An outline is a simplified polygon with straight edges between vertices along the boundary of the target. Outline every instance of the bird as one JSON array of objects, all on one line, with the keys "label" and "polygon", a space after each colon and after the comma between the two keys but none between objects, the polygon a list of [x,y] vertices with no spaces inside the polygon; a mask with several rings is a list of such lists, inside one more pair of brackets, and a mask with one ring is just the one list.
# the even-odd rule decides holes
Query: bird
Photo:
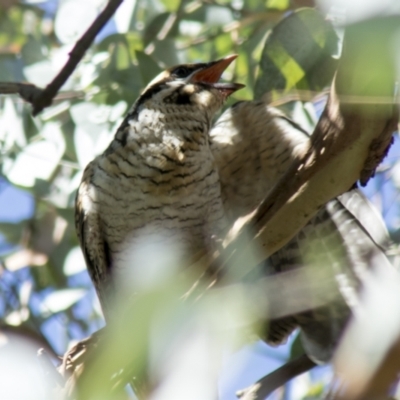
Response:
[{"label": "bird", "polygon": [[[223,72],[237,56],[233,55],[213,62],[181,65],[167,69],[150,82],[129,111],[107,149],[86,167],[76,198],[76,229],[89,272],[101,302],[106,320],[112,312],[110,305],[117,279],[123,280],[132,254],[131,249],[143,244],[144,237],[166,242],[173,240],[181,246],[186,259],[196,258],[198,254],[209,253],[218,248],[225,234],[238,218],[252,213],[291,164],[302,154],[310,139],[308,133],[281,112],[263,100],[241,101],[228,108],[213,125],[213,117],[223,105],[228,96],[244,86],[237,83],[218,83]],[[384,223],[357,187],[352,187],[348,192],[326,204],[291,241],[271,256],[260,268],[263,275],[273,275],[307,266],[324,272],[331,282],[332,301],[303,311],[269,320],[260,336],[269,344],[276,345],[283,343],[295,329],[299,328],[305,352],[316,364],[329,362],[356,304],[364,272],[369,269],[372,258],[388,262],[385,252],[389,241]]]},{"label": "bird", "polygon": [[[292,332],[299,328],[303,347],[308,357],[316,364],[324,364],[330,361],[348,321],[358,304],[360,291],[365,274],[376,262],[386,268],[392,268],[387,252],[391,243],[384,221],[378,212],[355,184],[346,192],[322,206],[316,215],[285,245],[271,256],[261,267],[260,275],[269,276],[307,267],[316,279],[328,280],[329,300],[323,305],[312,307],[312,302],[309,310],[269,320],[261,334],[262,339],[273,346],[284,343]],[[210,132],[211,149],[217,163],[225,214],[230,224],[243,217],[252,213],[294,161],[300,159],[309,145],[310,134],[279,110],[269,105],[267,101],[263,99],[237,102],[220,116]]]},{"label": "bird", "polygon": [[206,63],[184,64],[169,68],[152,80],[139,96],[122,122],[109,146],[85,168],[77,193],[75,207],[75,221],[77,234],[89,272],[101,303],[106,320],[112,313],[110,305],[115,294],[116,281],[122,282],[127,279],[127,268],[131,262],[132,250],[141,246],[146,240],[177,245],[184,259],[194,259],[200,254],[213,251],[220,241],[226,228],[217,168],[209,146],[209,134],[214,116],[230,95],[244,86],[238,83],[219,83],[221,75],[237,56],[231,55],[219,60]]}]

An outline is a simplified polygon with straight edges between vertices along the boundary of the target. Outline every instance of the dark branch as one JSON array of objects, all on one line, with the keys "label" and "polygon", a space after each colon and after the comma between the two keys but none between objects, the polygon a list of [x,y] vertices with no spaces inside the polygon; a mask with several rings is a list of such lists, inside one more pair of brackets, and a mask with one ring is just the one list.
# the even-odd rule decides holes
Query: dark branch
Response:
[{"label": "dark branch", "polygon": [[36,115],[46,107],[50,105],[53,99],[59,90],[75,69],[77,65],[83,57],[85,53],[92,43],[97,35],[115,12],[123,0],[110,0],[107,5],[84,34],[78,41],[72,50],[68,61],[59,73],[53,80],[39,95],[32,103],[33,105],[33,115]]},{"label": "dark branch", "polygon": [[39,97],[43,90],[39,88],[32,84],[26,83],[2,82],[0,82],[0,94],[19,94],[21,98],[31,103],[32,103]]},{"label": "dark branch", "polygon": [[263,400],[274,391],[281,386],[285,384],[290,380],[299,375],[315,367],[317,365],[305,355],[303,355],[285,364],[271,373],[265,376],[249,387],[236,393],[239,399],[244,400]]},{"label": "dark branch", "polygon": [[70,53],[69,59],[61,70],[51,83],[47,85],[45,89],[41,89],[32,84],[26,83],[0,83],[0,94],[19,94],[25,100],[33,105],[33,115],[36,115],[46,107],[50,105],[60,89],[67,80],[83,57],[85,53],[92,43],[97,35],[112,16],[123,0],[110,0],[107,5],[84,34],[78,41]]}]

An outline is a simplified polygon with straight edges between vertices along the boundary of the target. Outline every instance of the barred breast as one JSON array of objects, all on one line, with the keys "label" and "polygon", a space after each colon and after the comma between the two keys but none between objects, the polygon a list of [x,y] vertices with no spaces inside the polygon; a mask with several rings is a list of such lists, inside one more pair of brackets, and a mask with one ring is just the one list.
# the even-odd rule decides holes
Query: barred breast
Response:
[{"label": "barred breast", "polygon": [[174,241],[185,254],[192,254],[212,248],[215,241],[225,227],[218,175],[208,141],[209,122],[206,113],[191,112],[192,108],[178,107],[166,104],[158,110],[142,110],[139,116],[131,119],[124,124],[105,153],[93,161],[91,182],[93,189],[93,203],[100,218],[101,229],[106,239],[112,255],[113,265],[127,260],[131,257],[129,251],[139,239]]}]

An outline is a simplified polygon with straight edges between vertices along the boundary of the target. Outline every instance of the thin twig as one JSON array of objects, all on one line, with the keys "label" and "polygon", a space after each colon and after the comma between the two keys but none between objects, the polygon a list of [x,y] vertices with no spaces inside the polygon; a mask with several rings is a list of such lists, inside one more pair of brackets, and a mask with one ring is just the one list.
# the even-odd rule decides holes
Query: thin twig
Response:
[{"label": "thin twig", "polygon": [[[28,102],[33,103],[36,98],[44,91],[38,87],[33,84],[28,83],[10,82],[0,82],[0,95],[9,94],[17,94],[24,100]],[[86,95],[84,91],[74,91],[70,91],[60,92],[54,97],[53,101],[61,101],[74,99],[78,98],[82,98]]]},{"label": "thin twig", "polygon": [[35,92],[33,99],[30,101],[33,105],[33,115],[35,116],[45,108],[51,104],[58,91],[67,80],[83,57],[85,53],[92,43],[97,35],[115,12],[123,0],[110,0],[107,5],[88,29],[78,41],[70,53],[68,61],[51,83],[47,85],[45,89],[39,92]]},{"label": "thin twig", "polygon": [[0,94],[19,94],[21,98],[31,103],[35,102],[35,99],[39,97],[43,90],[32,84],[28,83],[4,82],[0,82]]},{"label": "thin twig", "polygon": [[285,364],[271,373],[265,376],[251,386],[236,393],[237,397],[242,400],[263,400],[274,391],[278,388],[282,386],[295,377],[303,373],[308,371],[317,365],[305,355],[300,356],[300,357]]}]

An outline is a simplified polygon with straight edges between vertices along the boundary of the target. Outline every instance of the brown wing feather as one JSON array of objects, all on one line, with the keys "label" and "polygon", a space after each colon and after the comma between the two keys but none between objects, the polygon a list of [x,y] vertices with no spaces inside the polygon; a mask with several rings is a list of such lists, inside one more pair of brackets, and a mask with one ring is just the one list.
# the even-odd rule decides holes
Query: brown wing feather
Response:
[{"label": "brown wing feather", "polygon": [[90,163],[85,169],[82,181],[78,189],[75,206],[75,222],[77,234],[85,260],[87,268],[95,287],[103,308],[103,312],[106,306],[109,290],[112,283],[111,278],[111,258],[108,244],[103,234],[101,227],[101,219],[98,210],[98,206],[94,197],[94,189],[91,180],[93,173],[93,163]]},{"label": "brown wing feather", "polygon": [[[265,332],[264,339],[274,345],[284,341],[297,326],[301,327],[303,342],[308,354],[319,360],[328,360],[350,314],[350,310],[358,298],[358,290],[362,282],[362,272],[371,267],[371,259],[379,259],[380,265],[390,266],[385,254],[385,246],[388,236],[380,217],[369,202],[356,188],[331,201],[285,246],[274,254],[270,259],[264,273],[277,273],[297,268],[306,264],[324,270],[333,284],[331,289],[335,299],[326,305],[298,314],[270,321],[269,331]],[[309,138],[304,131],[278,111],[259,101],[240,103],[225,112],[218,120],[211,132],[211,147],[219,170],[222,193],[227,214],[234,220],[237,216],[249,214],[266,195],[294,160],[299,157],[308,145]]]}]

